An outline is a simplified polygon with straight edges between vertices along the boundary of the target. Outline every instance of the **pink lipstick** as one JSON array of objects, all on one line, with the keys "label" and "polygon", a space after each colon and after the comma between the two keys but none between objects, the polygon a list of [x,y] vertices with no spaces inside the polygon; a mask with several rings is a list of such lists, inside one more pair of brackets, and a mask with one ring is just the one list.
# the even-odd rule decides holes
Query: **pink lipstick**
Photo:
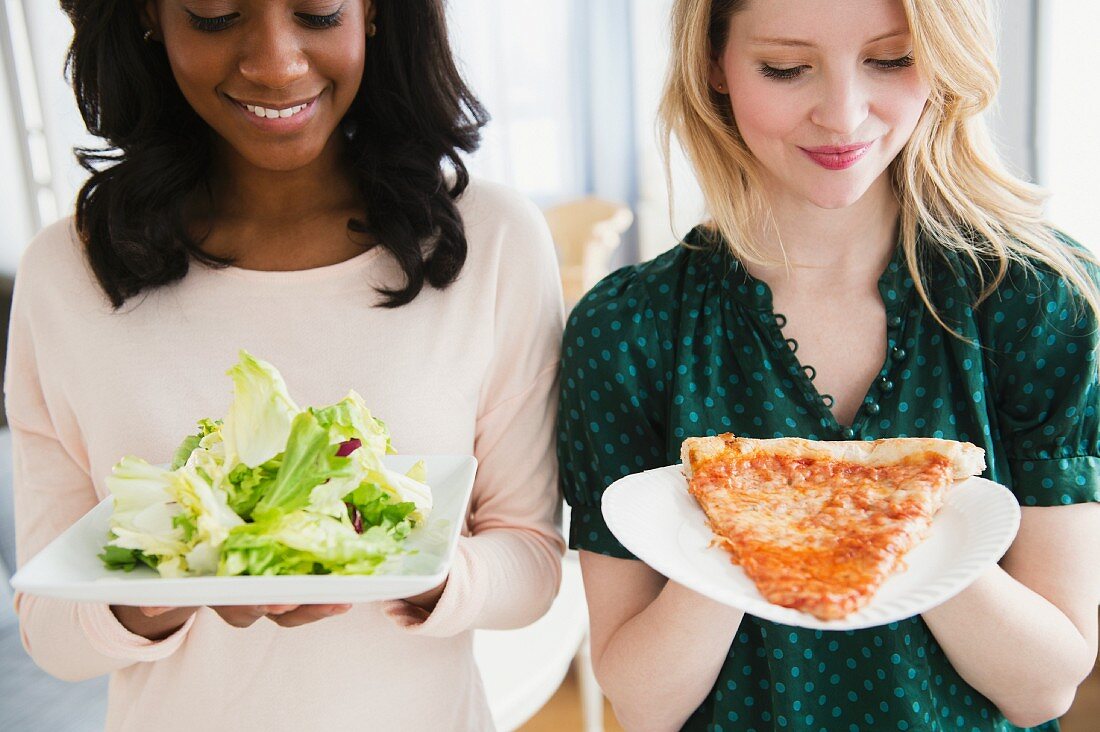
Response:
[{"label": "pink lipstick", "polygon": [[831,170],[844,170],[856,164],[866,153],[871,148],[872,142],[864,142],[849,145],[837,146],[826,146],[810,148],[799,148],[813,161],[822,167]]}]

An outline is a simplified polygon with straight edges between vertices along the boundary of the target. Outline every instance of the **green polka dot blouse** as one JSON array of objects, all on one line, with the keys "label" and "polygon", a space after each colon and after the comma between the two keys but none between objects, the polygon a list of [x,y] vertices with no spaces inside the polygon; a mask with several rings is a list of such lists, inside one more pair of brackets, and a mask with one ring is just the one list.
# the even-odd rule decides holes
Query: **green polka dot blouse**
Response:
[{"label": "green polka dot blouse", "polygon": [[[600,508],[602,489],[623,475],[678,462],[682,438],[726,432],[760,438],[793,436],[829,440],[927,436],[970,441],[985,449],[989,466],[986,477],[1011,487],[1022,506],[1048,506],[1100,500],[1096,335],[1093,319],[1082,316],[1061,279],[1047,272],[1028,273],[1017,267],[989,300],[972,310],[974,279],[957,261],[948,260],[928,278],[930,294],[945,319],[963,338],[954,337],[937,324],[917,294],[899,252],[878,281],[887,314],[888,356],[851,426],[838,425],[829,408],[830,398],[815,391],[810,364],[801,364],[783,334],[784,316],[772,310],[769,287],[747,274],[723,247],[709,247],[698,229],[679,246],[652,261],[618,270],[600,283],[573,309],[564,338],[558,442],[564,496],[572,507],[570,546],[619,558],[633,558],[607,529]],[[1012,730],[998,709],[958,675],[920,617],[860,631],[826,632],[790,627],[746,616],[710,695],[683,727],[711,732],[791,729],[827,732],[873,730]],[[1057,721],[1037,729],[1057,730]]]}]

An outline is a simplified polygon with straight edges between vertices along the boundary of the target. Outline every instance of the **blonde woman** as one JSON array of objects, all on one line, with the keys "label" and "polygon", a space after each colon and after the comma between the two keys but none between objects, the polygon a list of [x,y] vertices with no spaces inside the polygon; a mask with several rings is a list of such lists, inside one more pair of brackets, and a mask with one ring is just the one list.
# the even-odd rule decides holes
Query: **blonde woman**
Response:
[{"label": "blonde woman", "polygon": [[[1096,289],[1091,256],[1043,222],[1040,192],[1006,172],[990,148],[980,115],[998,86],[989,11],[983,0],[676,0],[671,71],[661,111],[666,139],[675,134],[696,167],[711,217],[665,255],[610,275],[576,307],[565,335],[558,450],[566,497],[573,506],[571,545],[580,549],[592,623],[592,653],[598,678],[628,730],[955,730],[1054,729],[1096,659],[1100,538]],[[990,478],[1011,487],[1024,508],[1021,530],[1005,558],[953,599],[902,622],[850,633],[812,631],[763,621],[693,593],[631,557],[608,530],[600,513],[601,490],[619,476],[676,462],[683,437],[727,431],[754,437],[794,436],[833,440],[925,435],[971,441],[986,449]]]}]

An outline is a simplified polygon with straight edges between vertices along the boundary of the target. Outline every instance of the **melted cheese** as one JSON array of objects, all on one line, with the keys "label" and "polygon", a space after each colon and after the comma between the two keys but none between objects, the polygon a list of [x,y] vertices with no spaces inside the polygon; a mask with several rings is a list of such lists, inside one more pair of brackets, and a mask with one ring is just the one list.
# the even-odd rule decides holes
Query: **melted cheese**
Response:
[{"label": "melted cheese", "polygon": [[901,557],[923,538],[951,478],[948,459],[929,451],[888,466],[870,467],[848,462],[813,459],[795,459],[761,453],[727,459],[721,454],[694,468],[690,490],[705,511],[713,531],[770,602],[807,611],[824,618],[842,617],[862,606],[899,565]]}]

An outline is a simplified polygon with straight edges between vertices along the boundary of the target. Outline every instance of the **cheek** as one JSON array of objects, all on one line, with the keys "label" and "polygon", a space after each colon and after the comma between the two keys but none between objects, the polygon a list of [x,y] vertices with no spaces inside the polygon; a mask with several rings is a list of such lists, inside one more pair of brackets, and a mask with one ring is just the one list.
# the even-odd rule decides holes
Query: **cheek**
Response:
[{"label": "cheek", "polygon": [[746,78],[736,87],[731,87],[732,91],[730,97],[734,116],[742,136],[748,145],[765,145],[773,141],[781,141],[798,128],[805,115],[794,97],[777,94],[769,80]]},{"label": "cheek", "polygon": [[214,87],[227,75],[218,60],[220,55],[218,51],[213,49],[199,52],[190,47],[182,52],[175,52],[171,46],[167,48],[170,66],[180,88],[187,96],[191,96],[191,91]]},{"label": "cheek", "polygon": [[902,133],[906,139],[915,127],[926,104],[930,91],[928,86],[917,77],[905,84],[900,85],[884,98],[881,114],[889,121],[896,132]]},{"label": "cheek", "polygon": [[362,76],[366,53],[365,32],[362,27],[341,29],[340,37],[329,42],[314,47],[310,55],[318,72],[322,75],[347,85],[353,85],[352,94],[356,91]]}]

